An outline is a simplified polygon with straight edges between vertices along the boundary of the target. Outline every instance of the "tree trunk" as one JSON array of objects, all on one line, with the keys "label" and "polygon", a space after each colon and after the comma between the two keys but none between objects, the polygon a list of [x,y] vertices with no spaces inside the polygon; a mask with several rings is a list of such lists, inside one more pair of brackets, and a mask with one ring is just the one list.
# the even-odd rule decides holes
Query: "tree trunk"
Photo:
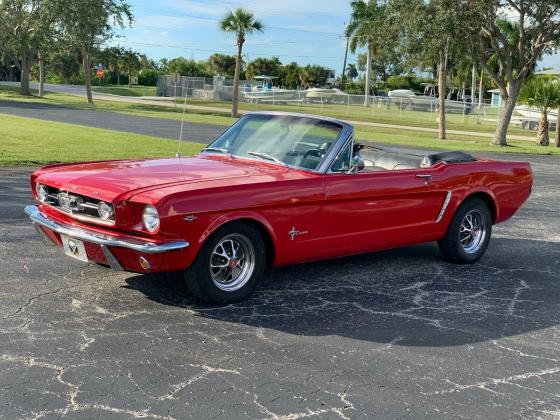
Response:
[{"label": "tree trunk", "polygon": [[365,89],[365,93],[364,106],[369,107],[370,103],[369,98],[371,87],[371,75],[372,53],[372,47],[370,41],[368,41],[367,48],[366,72]]},{"label": "tree trunk", "polygon": [[128,73],[128,86],[130,89],[132,85],[131,82],[131,71],[129,68]]},{"label": "tree trunk", "polygon": [[346,80],[346,70],[347,60],[349,45],[350,37],[347,37],[345,53],[341,80],[341,90],[343,91],[345,90]]},{"label": "tree trunk", "polygon": [[439,139],[443,140],[446,139],[446,115],[445,111],[446,89],[446,82],[447,60],[447,51],[445,51],[440,53],[440,59],[438,77],[439,78],[438,83],[439,92],[438,93],[439,98],[438,123],[438,127]]},{"label": "tree trunk", "polygon": [[555,141],[555,145],[556,147],[560,147],[560,107],[558,107],[557,112],[556,122]]},{"label": "tree trunk", "polygon": [[30,86],[29,79],[30,75],[31,59],[31,54],[25,52],[22,57],[21,67],[20,86],[20,91],[21,95],[26,96],[30,96],[31,92],[30,91]]},{"label": "tree trunk", "polygon": [[507,91],[507,97],[502,96],[503,107],[500,112],[496,130],[493,139],[491,143],[492,145],[507,146],[507,132],[515,106],[521,83],[517,80],[508,86]]},{"label": "tree trunk", "polygon": [[484,96],[483,87],[483,79],[484,71],[485,70],[481,69],[480,79],[479,86],[478,105],[479,109],[482,109],[483,105],[483,94]]},{"label": "tree trunk", "polygon": [[235,71],[234,78],[234,83],[232,95],[232,109],[231,114],[234,118],[238,116],[238,104],[239,96],[240,70],[242,58],[242,44],[238,44],[238,49],[237,54]]},{"label": "tree trunk", "polygon": [[42,56],[39,56],[38,62],[39,66],[39,89],[38,96],[43,98],[44,92],[45,72],[44,59]]},{"label": "tree trunk", "polygon": [[543,146],[548,146],[550,142],[549,139],[549,134],[548,117],[547,112],[546,110],[541,112],[541,118],[539,124],[538,134],[537,139],[537,144]]},{"label": "tree trunk", "polygon": [[92,91],[91,80],[91,74],[90,53],[85,48],[82,50],[83,62],[84,79],[85,85],[87,102],[91,104],[93,103]]},{"label": "tree trunk", "polygon": [[67,85],[69,84],[69,78],[68,76],[64,76],[64,84]]},{"label": "tree trunk", "polygon": [[477,68],[476,61],[473,61],[472,73],[471,82],[471,104],[472,108],[473,110],[476,102],[476,88],[477,88],[476,84],[477,72]]}]

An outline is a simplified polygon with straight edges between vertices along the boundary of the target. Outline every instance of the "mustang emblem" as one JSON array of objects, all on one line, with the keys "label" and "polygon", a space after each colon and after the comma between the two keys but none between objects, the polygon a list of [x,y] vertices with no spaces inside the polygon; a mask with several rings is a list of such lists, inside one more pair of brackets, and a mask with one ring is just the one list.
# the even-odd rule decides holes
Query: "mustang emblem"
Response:
[{"label": "mustang emblem", "polygon": [[295,228],[295,226],[292,226],[291,230],[288,232],[290,237],[290,240],[294,240],[296,236],[303,235],[308,233],[308,231],[297,231]]}]

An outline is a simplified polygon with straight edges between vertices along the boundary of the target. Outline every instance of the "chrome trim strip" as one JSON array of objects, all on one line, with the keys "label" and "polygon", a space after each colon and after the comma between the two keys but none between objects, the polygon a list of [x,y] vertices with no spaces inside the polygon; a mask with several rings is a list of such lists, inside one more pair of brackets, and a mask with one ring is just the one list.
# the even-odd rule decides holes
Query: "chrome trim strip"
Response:
[{"label": "chrome trim strip", "polygon": [[436,220],[435,223],[439,223],[443,218],[445,214],[447,208],[449,204],[450,200],[452,196],[452,192],[450,191],[448,191],[445,199],[443,203],[442,207]]},{"label": "chrome trim strip", "polygon": [[109,248],[105,245],[100,245],[100,246],[109,266],[114,270],[117,271],[124,271],[123,267],[120,264],[116,258],[112,253]]},{"label": "chrome trim strip", "polygon": [[112,236],[100,234],[73,227],[60,224],[43,215],[37,206],[31,205],[25,206],[25,212],[34,223],[38,224],[58,233],[77,239],[101,245],[125,248],[143,253],[152,254],[160,253],[187,248],[190,244],[185,241],[176,241],[157,244],[140,239],[119,239]]}]

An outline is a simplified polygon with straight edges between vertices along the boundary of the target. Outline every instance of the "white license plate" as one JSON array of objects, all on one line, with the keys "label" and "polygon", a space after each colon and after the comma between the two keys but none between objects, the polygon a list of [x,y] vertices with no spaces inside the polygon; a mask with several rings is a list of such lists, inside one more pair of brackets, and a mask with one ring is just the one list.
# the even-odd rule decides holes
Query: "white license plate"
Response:
[{"label": "white license plate", "polygon": [[88,263],[88,259],[83,242],[79,240],[65,236],[66,235],[61,235],[61,239],[62,241],[65,254],[69,256]]}]

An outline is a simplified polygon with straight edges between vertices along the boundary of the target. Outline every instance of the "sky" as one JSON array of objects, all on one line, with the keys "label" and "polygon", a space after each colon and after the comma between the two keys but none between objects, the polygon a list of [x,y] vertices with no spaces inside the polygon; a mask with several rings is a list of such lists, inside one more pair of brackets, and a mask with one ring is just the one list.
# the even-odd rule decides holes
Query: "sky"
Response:
[{"label": "sky", "polygon": [[[215,52],[231,54],[236,54],[235,38],[233,34],[225,34],[219,28],[219,21],[227,11],[239,7],[250,9],[265,25],[264,33],[257,33],[249,36],[244,48],[244,60],[250,61],[259,56],[278,56],[283,63],[295,61],[302,65],[309,64],[318,64],[335,69],[337,75],[341,74],[344,59],[345,43],[343,32],[350,15],[350,0],[280,0],[276,1],[250,0],[239,1],[235,0],[128,0],[132,5],[135,18],[132,27],[119,32],[119,38],[113,40],[112,44],[130,48],[145,54],[154,59],[182,57],[203,60]],[[548,56],[538,65],[560,68],[560,54]],[[349,55],[349,63],[355,62],[355,56]]]}]

